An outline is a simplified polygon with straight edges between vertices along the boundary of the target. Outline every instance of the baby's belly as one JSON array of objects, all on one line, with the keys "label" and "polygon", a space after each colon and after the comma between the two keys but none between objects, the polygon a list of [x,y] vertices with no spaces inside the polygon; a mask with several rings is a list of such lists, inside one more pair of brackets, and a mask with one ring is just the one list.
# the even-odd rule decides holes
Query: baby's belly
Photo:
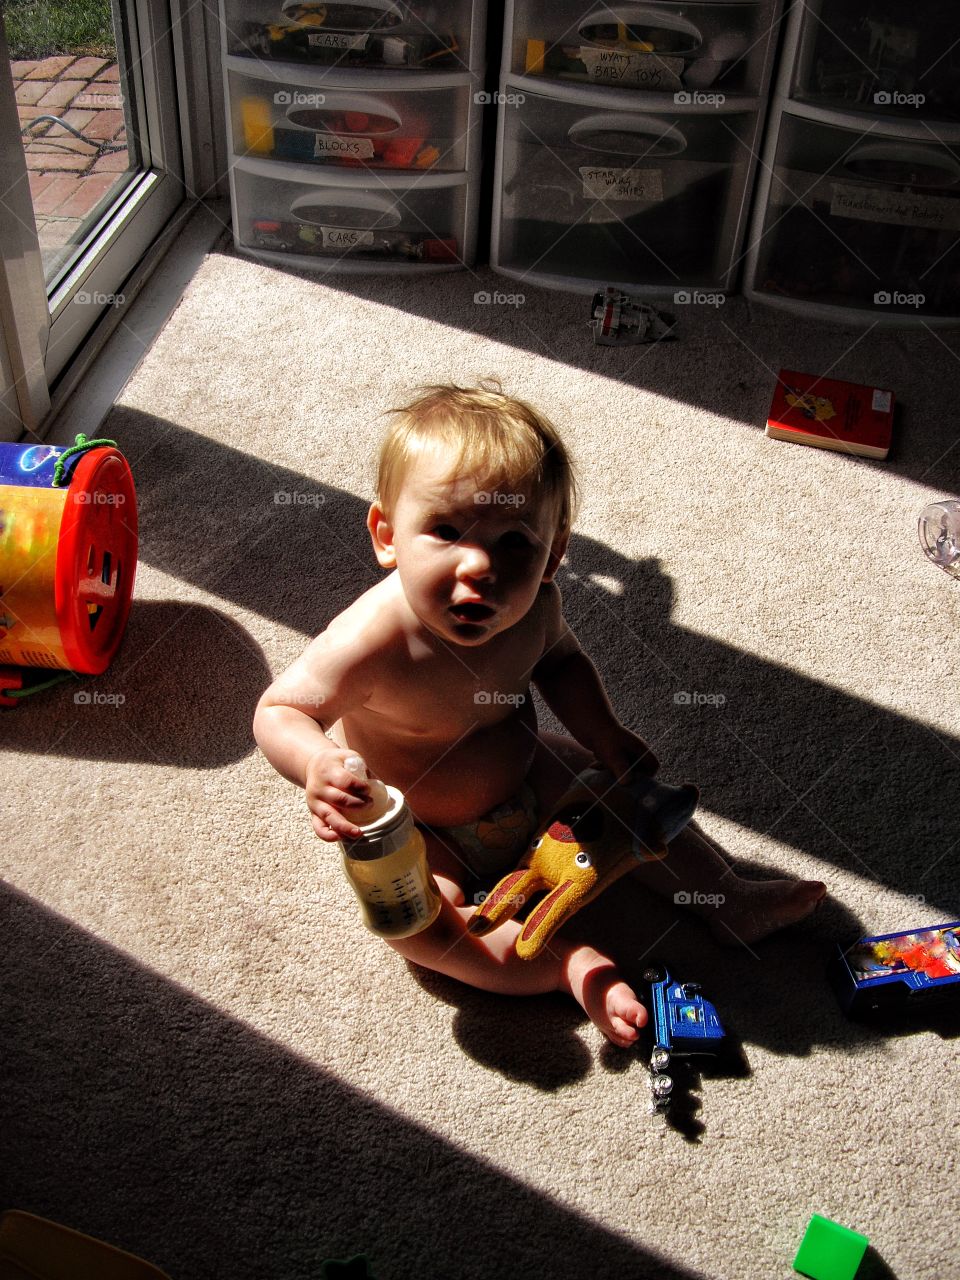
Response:
[{"label": "baby's belly", "polygon": [[364,756],[370,770],[405,794],[409,807],[418,821],[435,826],[450,826],[473,821],[518,792],[531,764],[537,742],[537,721],[530,698],[525,706],[498,723],[474,731],[453,746],[448,742],[426,742],[421,738],[384,738],[382,733],[368,742],[362,725],[343,722],[343,739]]}]

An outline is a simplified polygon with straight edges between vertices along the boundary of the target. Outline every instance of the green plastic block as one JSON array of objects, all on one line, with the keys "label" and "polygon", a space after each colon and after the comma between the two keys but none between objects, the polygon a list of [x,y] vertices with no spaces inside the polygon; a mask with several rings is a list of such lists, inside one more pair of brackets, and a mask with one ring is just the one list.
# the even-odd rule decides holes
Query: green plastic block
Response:
[{"label": "green plastic block", "polygon": [[811,1218],[793,1263],[793,1269],[811,1280],[853,1280],[869,1244],[868,1238],[815,1213]]}]

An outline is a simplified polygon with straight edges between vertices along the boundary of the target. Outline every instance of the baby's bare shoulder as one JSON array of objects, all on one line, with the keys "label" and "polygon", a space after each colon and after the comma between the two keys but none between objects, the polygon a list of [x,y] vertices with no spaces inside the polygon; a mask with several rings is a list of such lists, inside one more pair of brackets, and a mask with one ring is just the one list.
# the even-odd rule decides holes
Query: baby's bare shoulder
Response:
[{"label": "baby's bare shoulder", "polygon": [[[285,672],[277,678],[266,696],[269,701],[324,708],[337,718],[353,705],[366,699],[375,685],[386,657],[396,649],[401,635],[400,614],[393,602],[387,579],[365,593],[332,620]],[[328,718],[324,713],[312,712],[318,720]]]},{"label": "baby's bare shoulder", "polygon": [[325,630],[314,640],[304,656],[311,655],[328,663],[334,660],[356,667],[376,660],[395,648],[403,636],[401,603],[392,578],[378,583],[332,619]]}]

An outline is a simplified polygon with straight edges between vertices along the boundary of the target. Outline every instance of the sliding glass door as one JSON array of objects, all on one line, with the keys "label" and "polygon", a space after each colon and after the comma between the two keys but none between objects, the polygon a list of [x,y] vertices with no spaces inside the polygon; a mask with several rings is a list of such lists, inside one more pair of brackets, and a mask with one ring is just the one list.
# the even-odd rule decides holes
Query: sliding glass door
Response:
[{"label": "sliding glass door", "polygon": [[[124,282],[185,196],[175,74],[177,41],[183,37],[180,0],[6,0],[2,8],[5,43],[0,42],[0,309],[6,351],[0,374],[13,379],[21,425],[33,429],[48,405],[50,388],[93,326],[111,309],[125,307]],[[10,385],[2,384],[0,438],[11,438]]]}]

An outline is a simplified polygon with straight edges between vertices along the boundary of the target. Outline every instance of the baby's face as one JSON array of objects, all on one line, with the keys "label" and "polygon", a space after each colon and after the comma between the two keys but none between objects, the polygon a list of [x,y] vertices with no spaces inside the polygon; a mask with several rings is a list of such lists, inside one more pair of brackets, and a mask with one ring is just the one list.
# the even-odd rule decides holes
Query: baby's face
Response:
[{"label": "baby's face", "polygon": [[[385,532],[377,551],[381,564],[397,568],[408,604],[422,624],[439,637],[463,645],[480,645],[519,622],[531,608],[542,583],[554,575],[564,546],[556,536],[556,519],[552,509],[539,509],[527,494],[482,491],[473,477],[450,475],[450,461],[439,455],[422,459],[406,478],[390,520],[383,516]],[[375,507],[371,512],[371,531],[375,529]]]}]

